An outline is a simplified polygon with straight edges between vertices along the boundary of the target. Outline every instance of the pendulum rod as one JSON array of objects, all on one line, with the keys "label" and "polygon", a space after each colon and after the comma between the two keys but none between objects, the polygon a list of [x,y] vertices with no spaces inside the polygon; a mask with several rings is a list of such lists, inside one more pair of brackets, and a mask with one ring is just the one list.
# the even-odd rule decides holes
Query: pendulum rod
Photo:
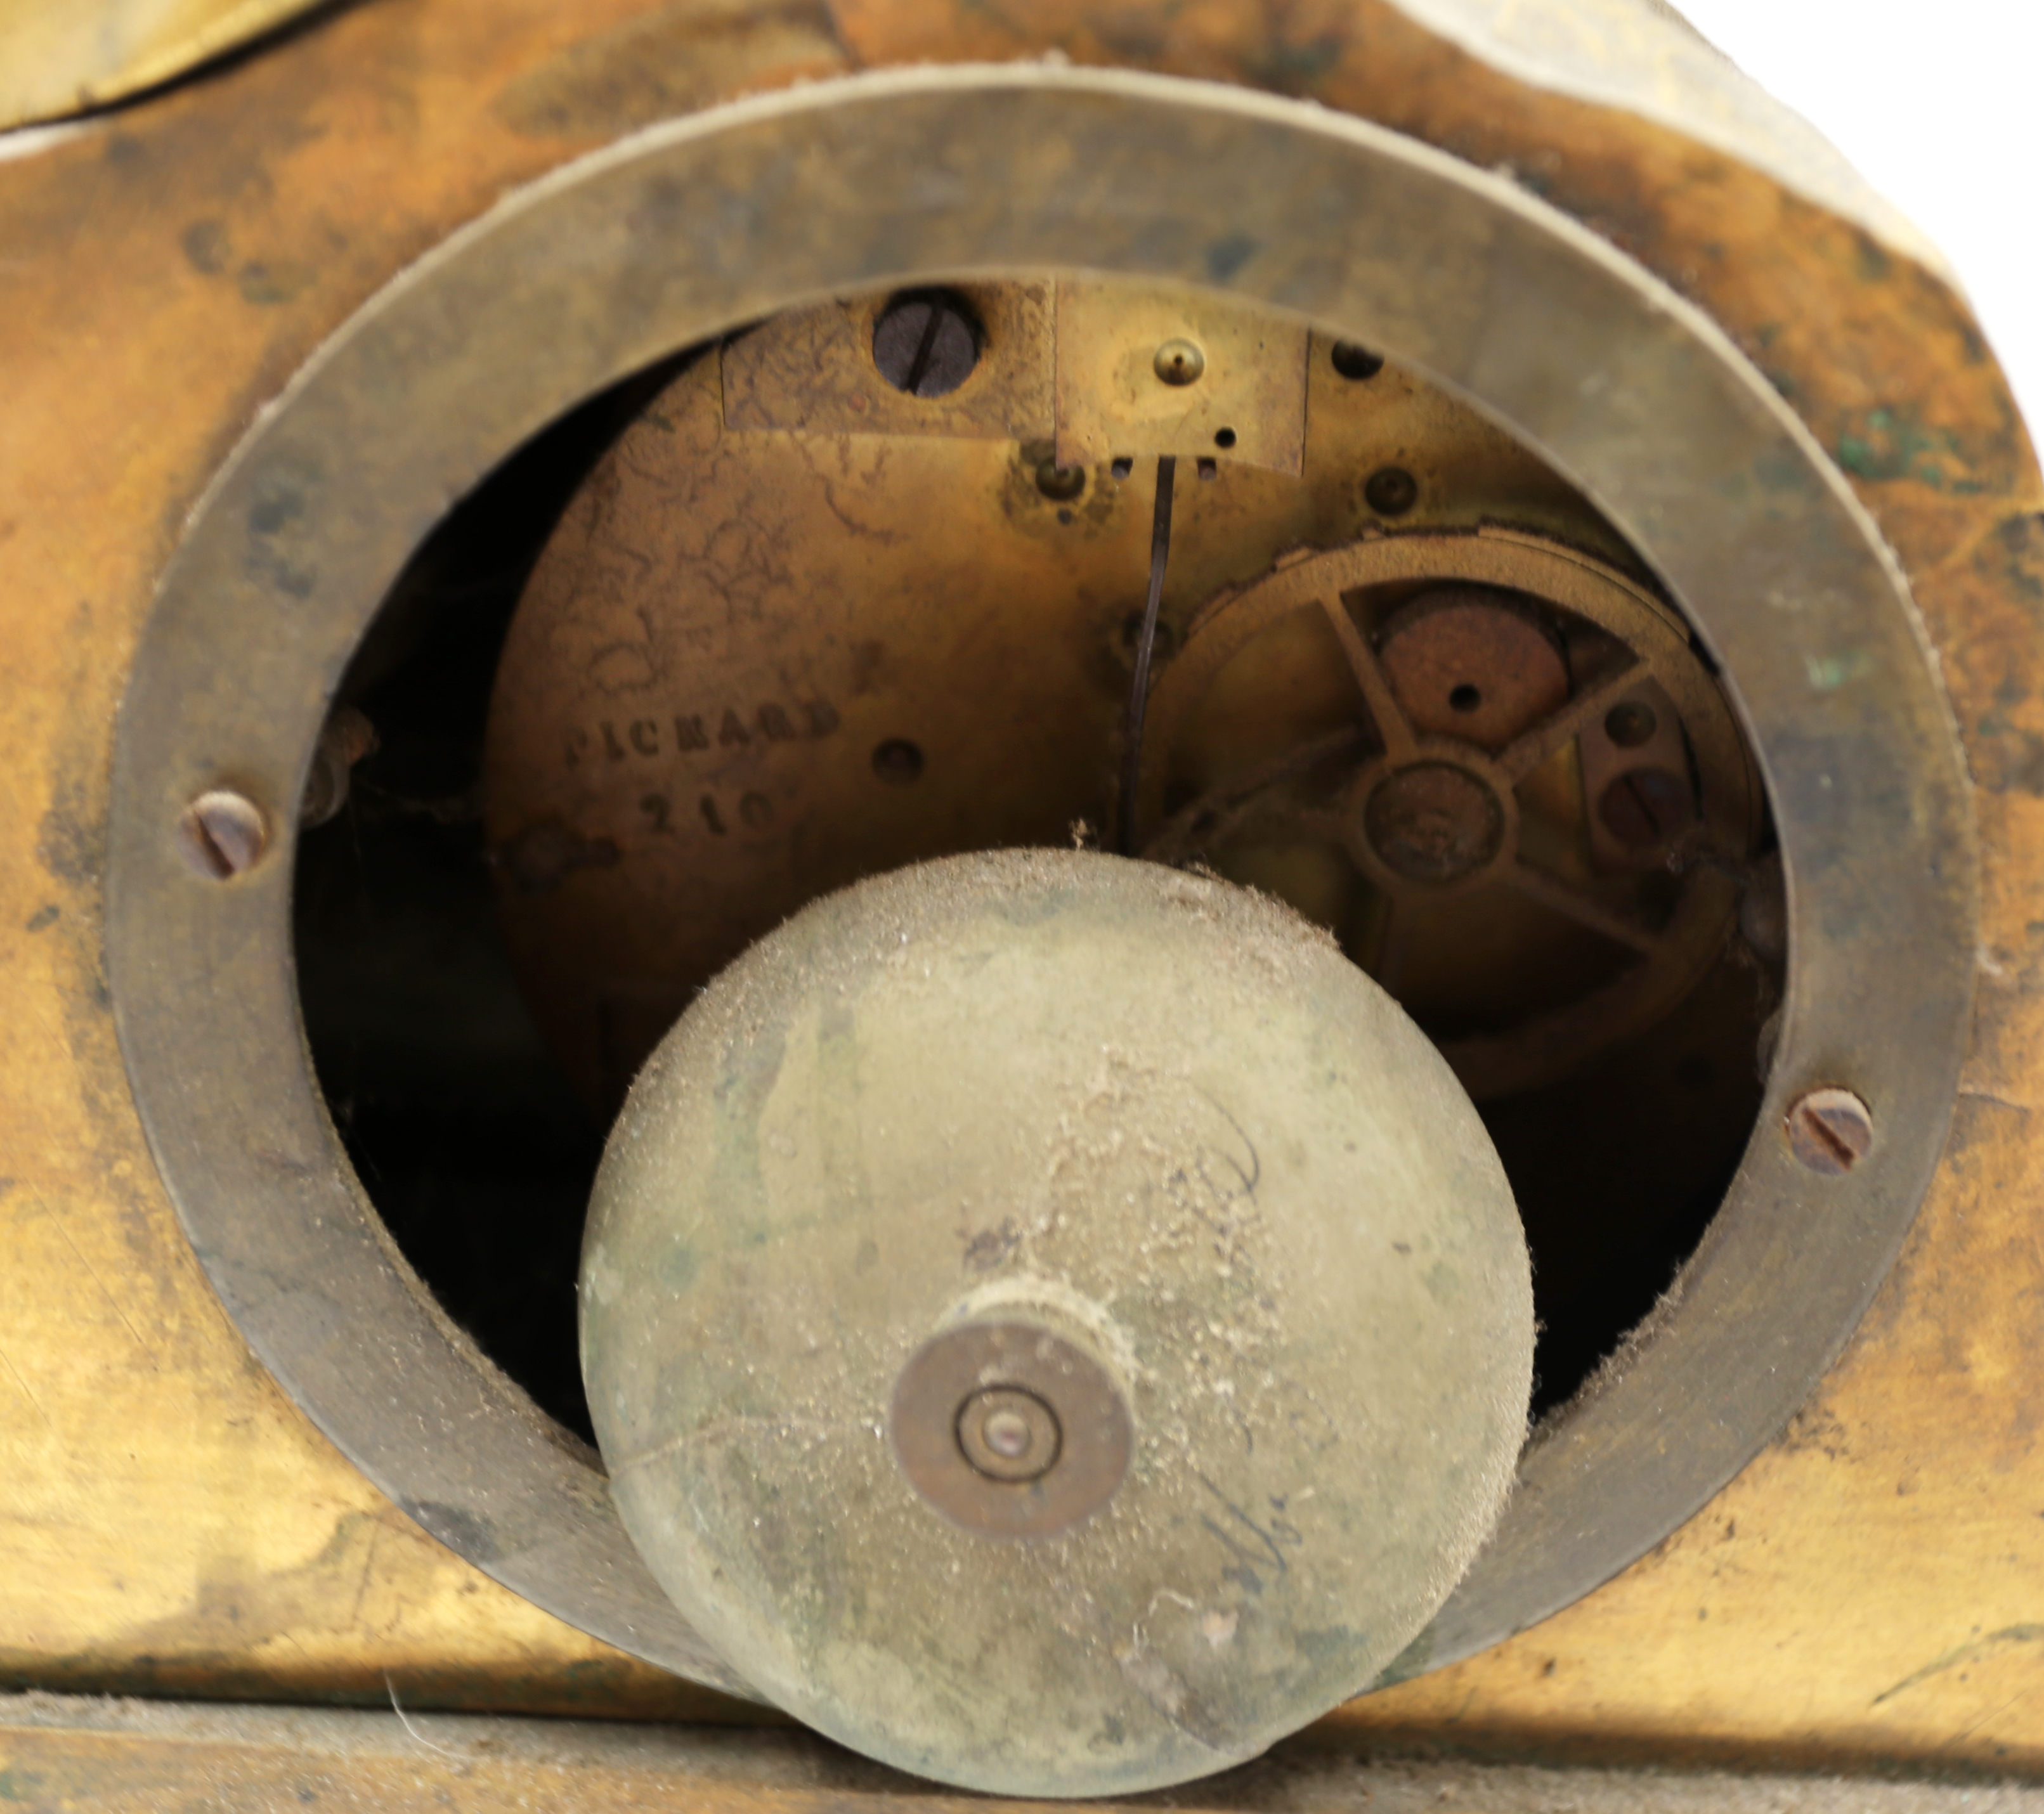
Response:
[{"label": "pendulum rod", "polygon": [[1124,762],[1118,817],[1118,849],[1124,856],[1134,856],[1145,716],[1159,609],[1170,546],[1175,457],[1166,454],[1158,458],[1147,594],[1135,654],[1134,669],[1125,721]]}]

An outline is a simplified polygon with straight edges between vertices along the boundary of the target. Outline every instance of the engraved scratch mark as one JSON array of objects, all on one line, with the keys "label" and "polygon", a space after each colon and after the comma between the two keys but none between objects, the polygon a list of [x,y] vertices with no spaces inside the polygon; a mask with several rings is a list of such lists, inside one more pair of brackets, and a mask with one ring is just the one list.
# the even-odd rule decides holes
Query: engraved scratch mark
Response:
[{"label": "engraved scratch mark", "polygon": [[[1202,1513],[1201,1522],[1235,1559],[1235,1567],[1224,1570],[1224,1578],[1234,1577],[1247,1592],[1260,1595],[1263,1586],[1258,1567],[1268,1568],[1280,1574],[1289,1573],[1289,1563],[1279,1545],[1281,1538],[1296,1547],[1303,1547],[1303,1533],[1283,1518],[1272,1519],[1269,1530],[1259,1524],[1225,1494],[1205,1475],[1195,1469],[1194,1475],[1235,1523],[1255,1539],[1255,1546],[1247,1544],[1235,1530],[1220,1524],[1211,1515]],[[1281,1513],[1284,1501],[1274,1500],[1272,1504]]]},{"label": "engraved scratch mark", "polygon": [[372,1574],[374,1559],[384,1528],[379,1520],[372,1524],[362,1570],[349,1616],[349,1625],[359,1628],[361,1622],[361,1609]]},{"label": "engraved scratch mark", "polygon": [[2028,1106],[1985,1091],[1974,1088],[1965,1088],[1959,1091],[1957,1095],[1961,1101],[1979,1102],[2004,1109],[2027,1118],[2031,1111]]},{"label": "engraved scratch mark", "polygon": [[3,1350],[0,1350],[0,1363],[4,1363],[24,1397],[53,1434],[56,1434],[56,1426],[44,1411],[24,1378]]},{"label": "engraved scratch mark", "polygon": [[2044,1640],[2044,1623],[2024,1623],[2006,1627],[1961,1645],[1935,1659],[1877,1696],[1870,1705],[1877,1707],[1914,1686],[1960,1665],[1983,1660],[2000,1651]]},{"label": "engraved scratch mark", "polygon": [[[1247,1152],[1247,1162],[1216,1145],[1202,1145],[1189,1165],[1174,1170],[1165,1183],[1174,1199],[1224,1242],[1233,1242],[1249,1223],[1250,1212],[1237,1210],[1235,1206],[1248,1204],[1253,1210],[1261,1175],[1260,1154],[1239,1121],[1208,1093],[1194,1085],[1194,1093],[1232,1127]],[[1210,1210],[1192,1188],[1195,1182],[1212,1204]],[[1216,1174],[1222,1169],[1233,1179]]]},{"label": "engraved scratch mark", "polygon": [[1146,1618],[1155,1618],[1159,1603],[1169,1602],[1188,1611],[1196,1612],[1199,1610],[1197,1602],[1174,1590],[1162,1587],[1154,1593],[1144,1615]]},{"label": "engraved scratch mark", "polygon": [[86,1271],[118,1321],[135,1342],[151,1371],[159,1371],[154,1350],[145,1343],[99,1275],[74,1240],[63,1219],[52,1214],[46,1202],[37,1191],[34,1195],[40,1212],[56,1227],[80,1266]]},{"label": "engraved scratch mark", "polygon": [[1969,1724],[1946,1742],[1946,1749],[1956,1747],[1983,1727],[1989,1724],[2034,1692],[2026,1687],[1991,1709]]},{"label": "engraved scratch mark", "polygon": [[1255,1144],[1238,1119],[1219,1101],[1201,1088],[1197,1091],[1233,1128],[1249,1154],[1250,1165],[1247,1171],[1231,1154],[1217,1154],[1241,1179],[1243,1192],[1253,1202],[1261,1177],[1260,1155]]}]

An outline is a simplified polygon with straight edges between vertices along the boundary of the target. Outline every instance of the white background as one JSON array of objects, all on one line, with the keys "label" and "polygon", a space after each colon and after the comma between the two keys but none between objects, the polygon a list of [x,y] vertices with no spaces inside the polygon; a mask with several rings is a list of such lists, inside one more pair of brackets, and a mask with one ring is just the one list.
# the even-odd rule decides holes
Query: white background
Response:
[{"label": "white background", "polygon": [[1746,72],[1810,121],[1942,248],[1957,272],[2012,384],[2034,439],[2044,436],[2044,0],[1673,0],[1679,10]]}]

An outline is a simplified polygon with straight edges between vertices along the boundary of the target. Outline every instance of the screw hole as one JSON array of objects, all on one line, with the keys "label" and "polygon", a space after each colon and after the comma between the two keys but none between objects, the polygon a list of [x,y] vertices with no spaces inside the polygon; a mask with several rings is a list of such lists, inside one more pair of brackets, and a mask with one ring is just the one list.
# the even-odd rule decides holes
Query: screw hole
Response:
[{"label": "screw hole", "polygon": [[874,773],[882,781],[897,785],[910,784],[919,780],[924,769],[924,755],[918,745],[906,738],[891,738],[881,742],[874,751],[872,762]]},{"label": "screw hole", "polygon": [[1237,435],[1234,428],[1224,427],[1216,432],[1214,438],[1216,446],[1224,450],[1231,449],[1236,445]]},{"label": "screw hole", "polygon": [[1045,497],[1061,503],[1076,500],[1084,490],[1087,476],[1083,466],[1059,467],[1054,458],[1043,461],[1036,467],[1035,478],[1039,492]]},{"label": "screw hole", "polygon": [[1411,474],[1404,470],[1393,466],[1383,468],[1371,475],[1365,485],[1365,500],[1373,511],[1383,516],[1400,516],[1412,508],[1417,499],[1417,483]]},{"label": "screw hole", "polygon": [[[1160,619],[1155,628],[1152,653],[1153,661],[1160,663],[1168,659],[1175,647],[1175,633],[1170,623]],[[1140,642],[1144,613],[1138,611],[1130,612],[1124,619],[1121,628],[1121,640],[1124,650],[1132,654]]]},{"label": "screw hole", "polygon": [[1339,342],[1333,347],[1331,357],[1334,369],[1342,377],[1352,382],[1362,382],[1374,378],[1384,368],[1384,358],[1353,342]]},{"label": "screw hole", "polygon": [[1604,731],[1612,742],[1624,749],[1639,748],[1651,739],[1658,729],[1658,717],[1650,707],[1638,700],[1625,700],[1612,707],[1604,717]]},{"label": "screw hole", "polygon": [[1482,696],[1480,689],[1472,684],[1465,682],[1454,687],[1447,696],[1451,709],[1458,713],[1466,714],[1475,711],[1482,703]]}]

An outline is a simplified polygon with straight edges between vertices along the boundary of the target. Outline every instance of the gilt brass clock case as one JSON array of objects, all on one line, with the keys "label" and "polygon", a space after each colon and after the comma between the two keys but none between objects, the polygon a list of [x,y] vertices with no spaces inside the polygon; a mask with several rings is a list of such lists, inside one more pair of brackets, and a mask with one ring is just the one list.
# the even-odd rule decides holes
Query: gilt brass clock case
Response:
[{"label": "gilt brass clock case", "polygon": [[[439,1311],[389,1238],[344,1153],[308,1062],[296,996],[290,911],[295,812],[328,701],[392,581],[436,521],[513,448],[576,403],[659,357],[786,307],[843,293],[1024,270],[1077,271],[1216,289],[1380,347],[1468,401],[1548,459],[1626,534],[1708,645],[1758,755],[1785,855],[1792,936],[1787,1002],[1762,1118],[1724,1205],[1663,1305],[1598,1381],[1536,1432],[1498,1536],[1400,1670],[1460,1657],[1536,1620],[1603,1582],[1684,1521],[1782,1426],[1848,1337],[1909,1225],[1938,1156],[1969,1022],[1977,885],[1966,782],[1944,699],[1900,570],[1830,462],[1781,399],[1709,320],[1607,244],[1508,182],[1362,121],[1228,87],[1131,74],[1033,66],[917,70],[828,82],[717,109],[629,138],[517,194],[420,262],[342,328],[256,424],[194,514],[139,649],[122,712],[112,803],[106,942],[124,1056],[158,1165],[221,1297],[263,1361],[339,1447],[430,1532],[520,1593],[618,1647],[701,1681],[746,1690],[669,1607],[623,1532],[594,1458],[543,1417]],[[1850,1087],[1872,1109],[1874,1145],[1847,1175],[1820,1179],[1797,1163],[1781,1130],[1787,1105],[1815,1086]],[[269,826],[261,856],[224,881],[194,870],[175,830],[194,798],[220,788],[255,801]]]}]

